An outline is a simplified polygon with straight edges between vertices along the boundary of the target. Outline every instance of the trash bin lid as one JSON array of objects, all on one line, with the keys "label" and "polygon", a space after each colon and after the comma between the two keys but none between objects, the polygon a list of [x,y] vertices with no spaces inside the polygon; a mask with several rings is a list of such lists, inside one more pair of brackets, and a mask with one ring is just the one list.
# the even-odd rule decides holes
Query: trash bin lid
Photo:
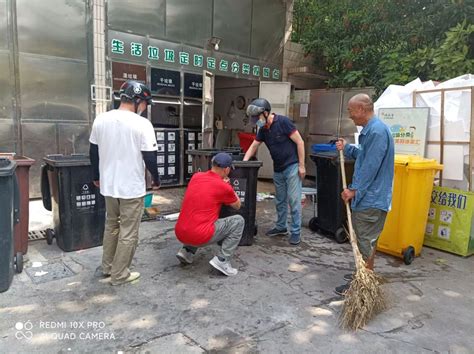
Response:
[{"label": "trash bin lid", "polygon": [[90,166],[90,161],[89,156],[84,154],[65,155],[60,154],[48,155],[42,159],[48,164],[54,167],[64,167],[85,166]]},{"label": "trash bin lid", "polygon": [[336,151],[336,145],[334,144],[313,144],[311,147],[311,149],[312,153],[316,153],[330,151]]},{"label": "trash bin lid", "polygon": [[[312,161],[316,162],[317,159],[327,159],[339,161],[339,153],[336,149],[336,151],[329,151],[314,153],[310,153],[310,157]],[[353,159],[346,156],[345,157],[345,162],[354,162],[354,160]]]},{"label": "trash bin lid", "polygon": [[205,149],[187,150],[186,153],[190,155],[209,156],[213,156],[221,152],[224,152],[232,155],[236,155],[240,154],[240,148],[225,147],[227,148],[218,149],[208,148],[210,149]]},{"label": "trash bin lid", "polygon": [[264,164],[262,163],[264,162],[255,160],[247,161],[242,161],[234,160],[233,163],[234,167],[237,168],[258,168],[262,166]]},{"label": "trash bin lid", "polygon": [[339,155],[338,151],[321,151],[319,152],[312,152],[310,155],[310,157],[314,157],[312,156],[323,158],[335,158],[339,157]]},{"label": "trash bin lid", "polygon": [[410,169],[429,169],[442,170],[444,166],[440,164],[434,159],[427,159],[419,156],[413,155],[407,155],[395,154],[395,165],[404,166]]},{"label": "trash bin lid", "polygon": [[0,177],[4,177],[13,175],[15,172],[16,166],[16,162],[9,160],[11,159],[5,158],[0,158]]},{"label": "trash bin lid", "polygon": [[18,155],[15,153],[0,153],[0,158],[7,158],[11,160],[14,160],[17,164],[17,166],[30,166],[34,164],[35,160],[25,156],[19,155]]}]

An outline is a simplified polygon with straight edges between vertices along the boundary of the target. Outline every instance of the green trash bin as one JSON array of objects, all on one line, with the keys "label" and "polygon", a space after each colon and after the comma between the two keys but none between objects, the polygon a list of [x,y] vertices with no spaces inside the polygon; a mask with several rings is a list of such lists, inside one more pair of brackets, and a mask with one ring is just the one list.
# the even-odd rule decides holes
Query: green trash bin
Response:
[{"label": "green trash bin", "polygon": [[0,203],[1,207],[0,212],[0,292],[4,292],[8,290],[12,281],[15,267],[14,264],[14,227],[19,221],[19,193],[16,175],[15,176],[16,163],[4,158],[0,158]]}]

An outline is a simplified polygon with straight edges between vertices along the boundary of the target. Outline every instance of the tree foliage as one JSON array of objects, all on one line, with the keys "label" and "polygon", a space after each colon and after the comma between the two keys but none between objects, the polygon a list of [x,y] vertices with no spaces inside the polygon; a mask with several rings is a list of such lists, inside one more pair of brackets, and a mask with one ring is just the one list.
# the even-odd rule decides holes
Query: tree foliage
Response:
[{"label": "tree foliage", "polygon": [[293,25],[294,30],[292,39],[298,41],[304,45],[307,51],[315,56],[317,66],[328,71],[332,77],[327,81],[329,87],[352,87],[373,86],[380,91],[391,83],[404,84],[419,76],[423,80],[441,80],[470,72],[474,69],[473,47],[474,43],[474,0],[295,0]]}]

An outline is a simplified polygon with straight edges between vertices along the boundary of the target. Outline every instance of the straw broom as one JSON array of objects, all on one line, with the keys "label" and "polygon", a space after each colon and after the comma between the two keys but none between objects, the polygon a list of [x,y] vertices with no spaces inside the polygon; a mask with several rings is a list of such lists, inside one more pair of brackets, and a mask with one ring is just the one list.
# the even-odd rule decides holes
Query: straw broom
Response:
[{"label": "straw broom", "polygon": [[[345,204],[347,213],[349,232],[349,237],[353,252],[356,268],[356,272],[345,296],[345,300],[339,320],[340,326],[344,329],[356,330],[366,325],[372,318],[383,310],[386,306],[385,298],[379,279],[372,270],[366,268],[364,261],[357,245],[357,237],[352,226],[351,210],[348,202],[346,200]],[[342,174],[343,188],[347,188],[343,151],[340,149],[340,165]]]}]

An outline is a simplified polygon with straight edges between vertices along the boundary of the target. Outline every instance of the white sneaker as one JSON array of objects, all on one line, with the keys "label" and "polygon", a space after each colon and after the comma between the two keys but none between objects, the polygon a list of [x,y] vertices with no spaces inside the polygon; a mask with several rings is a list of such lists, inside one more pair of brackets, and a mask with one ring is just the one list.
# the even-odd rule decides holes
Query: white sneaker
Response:
[{"label": "white sneaker", "polygon": [[140,278],[140,273],[138,272],[131,272],[128,278],[121,282],[117,283],[111,281],[110,283],[112,286],[116,286],[125,284],[130,282],[134,282],[136,280]]},{"label": "white sneaker", "polygon": [[230,263],[230,261],[223,261],[225,262],[220,261],[218,257],[214,255],[214,258],[209,261],[209,262],[213,267],[221,272],[227,276],[233,276],[237,274],[238,273],[237,269],[232,267]]},{"label": "white sneaker", "polygon": [[181,263],[182,264],[186,265],[188,264],[192,264],[193,262],[193,257],[194,255],[190,252],[188,252],[184,247],[180,249],[176,255],[176,256]]}]

